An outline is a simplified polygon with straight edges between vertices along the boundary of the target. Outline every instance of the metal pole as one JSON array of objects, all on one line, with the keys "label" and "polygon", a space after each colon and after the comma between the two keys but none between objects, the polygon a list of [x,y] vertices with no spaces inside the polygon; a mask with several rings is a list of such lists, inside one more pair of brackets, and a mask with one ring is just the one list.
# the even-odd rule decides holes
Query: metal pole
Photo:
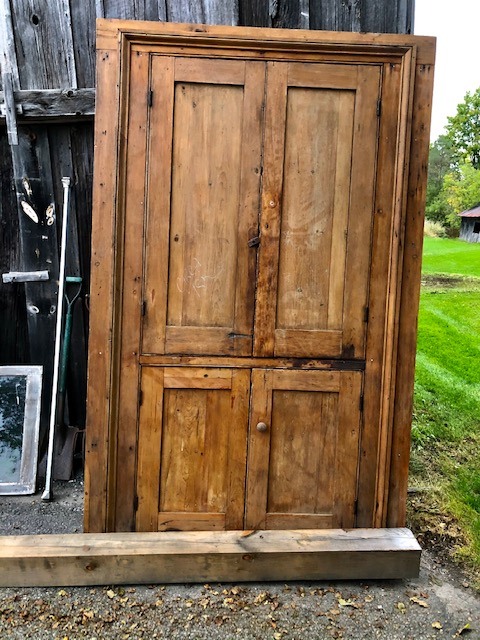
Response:
[{"label": "metal pole", "polygon": [[69,208],[70,177],[63,177],[62,182],[64,195],[62,225],[60,262],[59,271],[59,283],[57,307],[54,360],[52,390],[50,415],[48,449],[46,469],[46,474],[45,489],[41,500],[48,501],[53,498],[52,489],[52,474],[55,432],[57,395],[58,387],[62,321],[63,315],[63,306],[65,283],[65,268],[68,214]]}]

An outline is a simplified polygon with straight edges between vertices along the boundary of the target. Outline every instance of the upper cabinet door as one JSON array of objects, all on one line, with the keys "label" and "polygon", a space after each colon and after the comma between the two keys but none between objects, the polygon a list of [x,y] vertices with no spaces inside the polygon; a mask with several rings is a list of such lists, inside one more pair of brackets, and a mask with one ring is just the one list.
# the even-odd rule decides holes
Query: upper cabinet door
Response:
[{"label": "upper cabinet door", "polygon": [[152,56],[150,80],[150,119],[148,127],[147,194],[147,215],[145,249],[143,353],[218,355],[252,355],[252,345],[256,258],[255,238],[258,234],[258,221],[261,169],[262,113],[265,79],[265,64],[260,62]]},{"label": "upper cabinet door", "polygon": [[256,309],[254,355],[261,356],[363,358],[365,351],[366,315],[375,188],[378,119],[377,114],[381,75],[379,66],[269,62],[267,66],[266,112],[258,291]]}]

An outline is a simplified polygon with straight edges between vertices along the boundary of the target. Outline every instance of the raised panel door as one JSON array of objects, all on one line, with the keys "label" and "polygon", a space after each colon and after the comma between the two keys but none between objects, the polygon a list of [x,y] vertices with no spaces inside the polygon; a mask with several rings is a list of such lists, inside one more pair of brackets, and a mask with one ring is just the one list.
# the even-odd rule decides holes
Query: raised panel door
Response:
[{"label": "raised panel door", "polygon": [[361,419],[360,404],[362,373],[342,371],[254,370],[252,374],[252,402],[249,439],[245,528],[254,529],[337,528],[354,527]]},{"label": "raised panel door", "polygon": [[163,354],[248,355],[252,352],[253,315],[255,282],[256,252],[250,241],[258,235],[258,218],[261,159],[262,102],[264,97],[264,64],[237,60],[202,60],[153,56],[150,76],[151,104],[148,130],[147,209],[145,252],[144,307],[142,353]]},{"label": "raised panel door", "polygon": [[376,174],[377,110],[380,87],[380,68],[375,66],[291,63],[272,63],[267,64],[266,113],[259,277],[256,313],[254,353],[261,356],[328,357],[363,358],[365,353],[366,317]]},{"label": "raised panel door", "polygon": [[246,454],[250,372],[246,370],[208,368],[144,367],[142,371],[142,385],[143,401],[141,406],[138,448],[137,483],[138,506],[136,516],[136,530],[154,530],[219,530],[243,528]]}]

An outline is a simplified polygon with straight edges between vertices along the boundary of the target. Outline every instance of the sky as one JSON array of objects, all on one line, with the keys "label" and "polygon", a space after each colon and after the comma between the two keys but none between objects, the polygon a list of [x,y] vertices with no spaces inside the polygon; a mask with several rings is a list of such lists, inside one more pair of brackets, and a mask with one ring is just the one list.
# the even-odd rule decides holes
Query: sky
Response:
[{"label": "sky", "polygon": [[480,85],[480,57],[479,53],[480,37],[480,0],[415,0],[415,13],[414,34],[419,35],[437,36],[437,48],[434,87],[431,140],[435,140],[442,133],[447,121],[447,116],[455,115],[457,106],[464,98],[467,91],[474,92]]}]

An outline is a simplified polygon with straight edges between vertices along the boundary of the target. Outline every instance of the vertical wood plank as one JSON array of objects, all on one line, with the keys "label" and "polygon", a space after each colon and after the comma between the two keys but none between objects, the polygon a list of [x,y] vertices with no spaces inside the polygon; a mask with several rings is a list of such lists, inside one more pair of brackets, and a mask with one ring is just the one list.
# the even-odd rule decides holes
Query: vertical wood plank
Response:
[{"label": "vertical wood plank", "polygon": [[[262,143],[263,107],[265,84],[265,64],[260,62],[251,62],[245,66],[241,163],[241,178],[239,188],[237,263],[236,267],[237,275],[235,297],[234,332],[240,334],[251,335],[253,329],[254,307],[257,256],[255,248],[249,246],[249,240],[259,235],[260,186],[262,169],[261,165]],[[246,277],[238,277],[247,270]]]},{"label": "vertical wood plank", "polygon": [[115,238],[115,223],[116,171],[111,159],[116,157],[118,121],[112,117],[110,105],[118,101],[118,54],[113,51],[101,51],[97,52],[97,95],[99,99],[96,113],[95,132],[95,186],[93,197],[92,244],[90,313],[91,317],[89,344],[86,449],[84,530],[92,532],[103,532],[107,530],[107,489],[112,468],[112,441],[115,437],[111,425],[111,381],[113,313],[114,273],[114,259],[113,246]]},{"label": "vertical wood plank", "polygon": [[310,29],[337,31],[381,32],[390,33],[413,33],[414,0],[390,0],[386,3],[382,0],[357,0],[354,4],[340,0],[327,0],[320,3],[310,2]]},{"label": "vertical wood plank", "polygon": [[363,357],[365,352],[365,309],[367,302],[369,284],[368,279],[370,260],[371,231],[374,207],[375,181],[377,169],[377,137],[378,121],[376,113],[379,92],[380,73],[378,68],[361,67],[358,71],[358,84],[355,107],[354,134],[352,156],[352,169],[350,199],[351,209],[348,225],[348,235],[345,277],[346,282],[343,315],[343,358]]},{"label": "vertical wood plank", "polygon": [[398,325],[405,226],[406,196],[408,185],[408,172],[411,132],[411,116],[413,104],[413,85],[415,73],[416,53],[414,49],[405,55],[402,62],[401,95],[398,117],[398,135],[399,143],[396,150],[395,187],[393,207],[392,242],[390,252],[390,271],[388,296],[386,313],[384,369],[381,414],[381,428],[379,442],[379,447],[375,526],[380,526],[386,521],[391,459],[391,446],[396,374],[396,364],[399,350],[403,348],[398,342]]},{"label": "vertical wood plank", "polygon": [[113,525],[117,531],[133,531],[135,523],[135,487],[139,394],[139,373],[138,354],[140,349],[142,293],[143,251],[143,237],[145,206],[145,188],[146,170],[149,57],[148,53],[137,51],[131,53],[129,72],[126,82],[128,89],[128,105],[122,110],[126,119],[126,136],[120,154],[120,163],[125,166],[118,207],[124,220],[118,223],[129,242],[121,241],[117,248],[119,252],[118,262],[123,268],[117,275],[121,276],[121,303],[118,308],[121,314],[116,328],[120,350],[118,365],[118,389],[118,413],[115,417],[118,427],[116,447],[116,458],[119,466],[115,483],[115,504],[112,508]]},{"label": "vertical wood plank", "polygon": [[160,482],[160,464],[161,456],[163,423],[164,369],[155,367],[144,367],[142,370],[141,387],[144,400],[140,409],[138,440],[137,486],[138,508],[136,515],[136,531],[156,531],[158,518]]},{"label": "vertical wood plank", "polygon": [[46,3],[41,0],[23,0],[12,4],[12,18],[16,41],[16,47],[21,89],[66,88],[76,86],[76,73],[71,24],[64,12],[66,6],[65,2]]},{"label": "vertical wood plank", "polygon": [[[248,437],[248,460],[246,490],[245,529],[265,529],[269,466],[269,457],[271,430],[272,404],[272,395],[271,386],[272,372],[267,370],[253,370],[252,374],[250,423]],[[264,422],[267,426],[267,432],[259,432],[255,426],[260,422]]]},{"label": "vertical wood plank", "polygon": [[360,400],[363,374],[359,372],[342,372],[341,377],[337,419],[338,429],[336,440],[335,490],[334,502],[334,526],[342,528],[349,528],[356,526],[355,519],[355,502],[357,490],[357,481],[361,422],[360,407]]},{"label": "vertical wood plank", "polygon": [[345,284],[346,253],[349,205],[351,207],[350,196],[351,173],[350,169],[353,138],[353,128],[354,96],[348,92],[340,98],[342,104],[338,114],[338,123],[337,132],[334,203],[334,219],[332,233],[331,255],[333,261],[329,273],[327,328],[334,329],[341,327],[343,313],[343,296]]},{"label": "vertical wood plank", "polygon": [[166,14],[168,22],[182,22],[191,23],[214,24],[234,25],[238,24],[238,0],[233,0],[226,2],[223,0],[196,0],[193,2],[190,0],[166,0]]},{"label": "vertical wood plank", "polygon": [[375,499],[378,464],[381,395],[384,360],[384,338],[387,297],[387,289],[385,285],[385,274],[389,274],[389,257],[393,219],[394,204],[393,200],[395,175],[395,157],[398,141],[398,124],[397,120],[400,97],[401,66],[398,64],[384,65],[382,76],[382,116],[380,120],[378,158],[378,166],[383,168],[377,179],[370,273],[371,277],[369,297],[369,320],[367,328],[366,366],[364,394],[365,398],[364,425],[362,434],[359,475],[357,526],[374,526]]},{"label": "vertical wood plank", "polygon": [[[174,138],[173,143],[170,248],[167,321],[170,326],[227,327],[232,326],[235,306],[236,263],[238,235],[238,219],[241,160],[241,126],[231,126],[232,122],[241,123],[243,95],[241,87],[224,85],[181,83],[176,84],[174,115]],[[197,162],[198,157],[204,158],[202,163]]]},{"label": "vertical wood plank", "polygon": [[284,156],[287,91],[287,75],[288,65],[280,63],[270,62],[267,67],[264,146],[263,177],[261,204],[260,245],[259,249],[257,291],[254,331],[254,340],[253,355],[258,356],[272,356],[274,352],[274,336],[276,313],[280,228],[283,182],[283,160]]},{"label": "vertical wood plank", "polygon": [[250,401],[250,388],[251,372],[247,370],[235,370],[232,376],[231,404],[232,418],[229,428],[228,449],[229,460],[228,465],[227,491],[228,499],[226,510],[225,526],[226,530],[244,529],[244,521],[247,454],[248,422]]},{"label": "vertical wood plank", "polygon": [[309,4],[308,0],[277,0],[275,3],[268,0],[239,0],[239,24],[247,26],[264,26],[268,27],[296,29],[301,28],[309,29]]},{"label": "vertical wood plank", "polygon": [[[147,352],[165,353],[165,331],[167,315],[167,299],[169,264],[170,207],[173,113],[174,95],[174,59],[169,57],[152,56],[150,85],[155,97],[150,111],[149,132],[149,150],[147,186],[147,211],[145,249],[145,285],[144,297],[146,305],[145,312],[142,351]],[[151,280],[161,286],[150,285]]]},{"label": "vertical wood plank", "polygon": [[410,451],[410,440],[413,400],[413,391],[420,282],[423,235],[424,211],[427,172],[431,105],[433,82],[433,67],[429,65],[417,65],[416,70],[413,118],[412,122],[411,147],[403,263],[402,283],[398,338],[401,348],[398,353],[393,428],[391,450],[390,486],[387,514],[387,526],[396,526],[406,520],[406,502],[408,483],[408,467]]},{"label": "vertical wood plank", "polygon": [[83,2],[79,2],[74,0],[70,0],[70,12],[73,43],[74,60],[77,82],[77,87],[95,87],[95,5],[94,0],[90,0]]},{"label": "vertical wood plank", "polygon": [[[28,339],[24,288],[13,283],[9,284],[2,283],[0,287],[0,364],[23,363],[28,363]],[[17,206],[13,178],[13,169],[8,142],[5,130],[0,132],[0,157],[4,159],[0,164],[0,183],[6,187],[0,190],[0,273],[18,270],[20,258],[20,240],[18,215],[12,215],[12,211],[16,211]]]}]

